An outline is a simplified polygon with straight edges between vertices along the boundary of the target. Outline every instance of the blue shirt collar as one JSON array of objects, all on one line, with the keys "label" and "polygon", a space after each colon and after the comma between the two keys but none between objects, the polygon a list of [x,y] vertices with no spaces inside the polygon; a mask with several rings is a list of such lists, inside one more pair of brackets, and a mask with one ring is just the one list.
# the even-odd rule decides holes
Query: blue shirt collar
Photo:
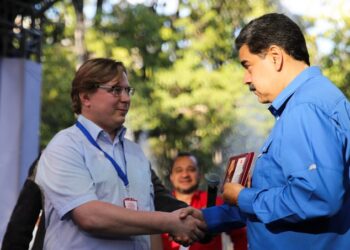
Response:
[{"label": "blue shirt collar", "polygon": [[272,103],[268,109],[273,115],[277,120],[282,113],[287,103],[290,98],[302,84],[311,78],[322,74],[320,68],[316,66],[311,66],[302,71],[291,83],[287,85],[287,86],[276,98]]},{"label": "blue shirt collar", "polygon": [[[94,140],[97,141],[98,138],[103,131],[103,129],[101,128],[93,122],[82,115],[80,114],[78,117],[78,121],[88,130]],[[117,139],[122,142],[124,141],[124,137],[126,133],[126,128],[123,126],[118,130],[117,135],[115,139]]]}]

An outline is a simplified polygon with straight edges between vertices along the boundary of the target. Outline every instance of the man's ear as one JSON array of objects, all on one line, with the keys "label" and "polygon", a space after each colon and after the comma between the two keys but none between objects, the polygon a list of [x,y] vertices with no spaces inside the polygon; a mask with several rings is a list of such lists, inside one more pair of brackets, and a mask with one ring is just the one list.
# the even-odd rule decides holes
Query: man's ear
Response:
[{"label": "man's ear", "polygon": [[85,107],[90,107],[90,94],[87,92],[82,92],[78,94],[80,95],[79,96],[82,107],[84,106]]},{"label": "man's ear", "polygon": [[281,71],[282,67],[283,67],[284,59],[284,55],[283,51],[279,46],[275,45],[271,45],[268,50],[268,55],[270,59],[274,65],[276,71]]}]

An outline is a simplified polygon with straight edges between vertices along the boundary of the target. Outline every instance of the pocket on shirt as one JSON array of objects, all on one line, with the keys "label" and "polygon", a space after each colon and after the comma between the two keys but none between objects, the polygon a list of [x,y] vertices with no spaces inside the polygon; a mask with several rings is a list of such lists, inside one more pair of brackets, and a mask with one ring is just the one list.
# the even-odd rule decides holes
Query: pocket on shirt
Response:
[{"label": "pocket on shirt", "polygon": [[254,170],[252,178],[253,183],[252,183],[254,187],[265,188],[269,186],[267,182],[267,180],[269,173],[271,169],[271,156],[269,155],[269,151],[271,147],[273,140],[272,138],[269,138],[264,144],[261,148],[255,164]]},{"label": "pocket on shirt", "polygon": [[103,154],[103,153],[98,152],[89,159],[89,162],[87,162],[87,166],[90,172],[92,178],[95,184],[99,183],[104,182],[110,178],[113,173],[109,172],[112,170],[116,171],[114,169],[110,169],[114,167],[112,166],[108,166],[111,164],[108,160]]},{"label": "pocket on shirt", "polygon": [[258,170],[258,174],[259,180],[256,187],[267,188],[275,187],[279,187],[285,185],[286,181],[286,177],[283,168],[280,164],[279,155],[279,149],[278,140],[275,140],[271,139],[267,140],[263,147],[262,146],[261,155],[256,162],[256,166],[255,166]]},{"label": "pocket on shirt", "polygon": [[90,158],[85,160],[87,160],[86,164],[91,176],[93,185],[95,190],[95,192],[99,199],[104,200],[109,199],[114,196],[115,196],[118,191],[118,183],[121,182],[117,174],[117,173],[112,164],[104,155],[98,152],[95,154],[88,157]]}]

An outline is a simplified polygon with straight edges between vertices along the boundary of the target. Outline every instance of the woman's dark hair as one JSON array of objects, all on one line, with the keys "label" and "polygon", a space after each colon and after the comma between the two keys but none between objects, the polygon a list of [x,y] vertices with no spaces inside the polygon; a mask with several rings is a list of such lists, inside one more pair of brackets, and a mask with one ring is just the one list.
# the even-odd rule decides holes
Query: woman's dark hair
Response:
[{"label": "woman's dark hair", "polygon": [[303,61],[308,65],[310,65],[309,56],[304,36],[298,25],[289,18],[283,14],[271,13],[262,16],[249,22],[241,31],[239,35],[235,40],[235,44],[237,51],[245,44],[248,46],[250,52],[254,54],[263,54],[272,45],[276,45],[284,49],[284,51],[296,60]]}]

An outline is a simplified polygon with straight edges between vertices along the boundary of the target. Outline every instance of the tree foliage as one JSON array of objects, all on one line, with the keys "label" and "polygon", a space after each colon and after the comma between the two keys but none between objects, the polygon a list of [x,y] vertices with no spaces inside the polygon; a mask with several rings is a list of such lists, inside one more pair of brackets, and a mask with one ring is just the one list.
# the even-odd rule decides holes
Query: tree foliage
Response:
[{"label": "tree foliage", "polygon": [[74,120],[74,116],[71,108],[70,97],[70,85],[75,71],[76,59],[73,50],[74,29],[69,27],[68,23],[72,21],[69,17],[74,13],[72,6],[60,2],[55,5],[54,10],[47,12],[47,20],[44,27],[44,38],[42,63],[43,67],[42,101],[40,133],[41,133],[41,148],[45,147],[55,133],[64,128],[73,124]]},{"label": "tree foliage", "polygon": [[327,37],[329,42],[333,43],[333,47],[329,55],[323,55],[320,60],[320,62],[323,66],[325,74],[345,93],[348,98],[350,98],[350,33],[350,18],[348,14],[343,16],[342,21],[336,20],[329,20],[330,25],[331,23],[331,28],[326,31],[323,35],[326,39]]},{"label": "tree foliage", "polygon": [[[112,5],[110,11],[103,11],[101,3],[109,1],[97,1],[96,16],[92,19],[77,18],[77,13],[81,15],[81,8],[74,8],[71,1],[65,0],[56,4],[51,15],[47,15],[46,34],[43,63],[44,67],[42,125],[42,143],[44,147],[55,132],[72,124],[75,120],[70,108],[69,90],[75,67],[81,61],[81,56],[96,57],[109,57],[123,61],[127,68],[130,82],[136,89],[126,124],[136,141],[147,145],[153,162],[164,176],[172,158],[178,151],[190,151],[196,154],[205,172],[224,164],[230,154],[256,149],[258,138],[264,138],[272,123],[262,111],[266,107],[260,106],[252,96],[248,97],[247,89],[242,83],[242,71],[233,47],[235,35],[247,21],[266,12],[275,11],[276,5],[271,5],[272,0],[259,1],[219,0],[181,0],[178,9],[174,14],[167,16],[157,12],[157,0],[150,6],[129,4],[124,0]],[[349,19],[344,18],[344,23],[334,32],[329,32],[329,38],[336,42],[331,56],[320,59],[330,77],[349,95],[349,91],[345,84],[349,82],[350,63],[349,56]],[[77,53],[75,44],[77,27],[81,30],[85,30],[83,40],[86,51]],[[303,24],[307,28],[313,25],[313,20]],[[316,38],[308,35],[308,41],[315,42]],[[317,47],[311,47],[311,53],[317,53]],[[76,4],[85,2],[78,0]],[[82,20],[85,26],[81,28]]]},{"label": "tree foliage", "polygon": [[[69,108],[69,91],[75,65],[79,63],[83,53],[76,50],[76,32],[85,29],[85,43],[89,57],[111,57],[124,62],[129,70],[130,82],[137,90],[132,102],[132,108],[128,116],[127,125],[133,132],[135,139],[139,140],[141,135],[147,135],[147,142],[155,164],[161,168],[164,175],[171,159],[178,151],[191,151],[197,154],[205,171],[222,162],[219,156],[228,146],[227,138],[236,133],[235,128],[237,102],[246,92],[241,83],[241,71],[239,64],[233,57],[232,50],[234,34],[244,22],[244,18],[254,10],[254,6],[247,2],[237,1],[188,0],[180,2],[179,10],[171,16],[160,15],[154,6],[138,5],[134,6],[122,1],[114,5],[111,12],[101,14],[101,7],[98,8],[96,20],[90,20],[87,27],[81,27],[81,12],[83,1],[66,1],[55,6],[56,25],[47,25],[47,41],[51,41],[44,50],[44,78],[42,122],[42,145],[44,146],[55,132],[73,122],[74,117]],[[51,112],[53,106],[57,112]]]}]

